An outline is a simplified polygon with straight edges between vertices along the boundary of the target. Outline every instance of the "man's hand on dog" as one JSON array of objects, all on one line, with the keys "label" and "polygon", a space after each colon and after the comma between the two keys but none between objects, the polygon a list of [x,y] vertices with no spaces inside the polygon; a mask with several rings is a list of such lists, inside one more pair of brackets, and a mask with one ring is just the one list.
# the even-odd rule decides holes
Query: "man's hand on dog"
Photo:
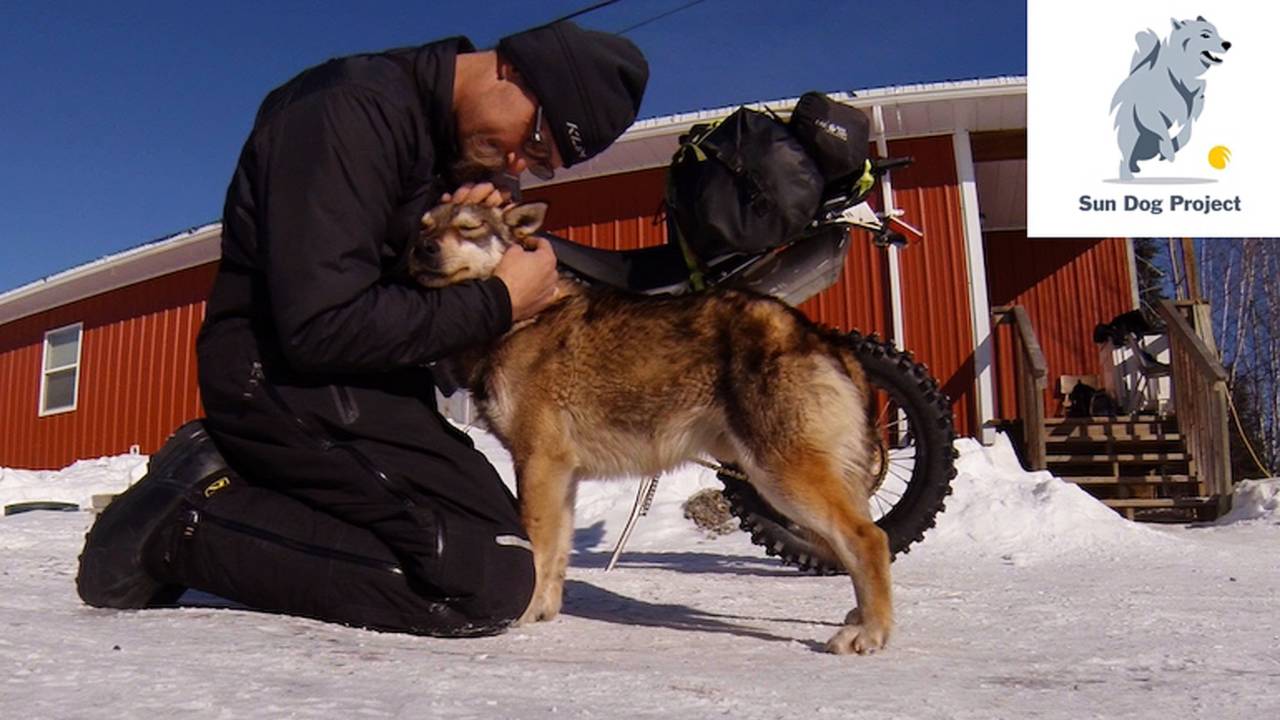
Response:
[{"label": "man's hand on dog", "polygon": [[510,192],[500,189],[490,182],[483,182],[479,183],[466,183],[452,193],[446,193],[441,196],[440,203],[471,204],[485,205],[489,207],[498,207],[510,202]]},{"label": "man's hand on dog", "polygon": [[536,246],[534,250],[526,250],[516,245],[507,250],[494,272],[495,276],[501,278],[506,285],[511,299],[513,322],[529,318],[547,307],[555,300],[558,277],[556,257],[550,243],[544,238],[535,236]]},{"label": "man's hand on dog", "polygon": [[[506,285],[511,301],[513,322],[529,318],[549,306],[556,298],[556,287],[558,280],[557,261],[550,243],[542,237],[530,237],[537,244],[529,251],[515,245],[508,250],[494,272]],[[497,208],[509,202],[509,193],[498,188],[491,182],[464,184],[454,192],[443,195],[440,201],[461,204],[478,204]]]}]

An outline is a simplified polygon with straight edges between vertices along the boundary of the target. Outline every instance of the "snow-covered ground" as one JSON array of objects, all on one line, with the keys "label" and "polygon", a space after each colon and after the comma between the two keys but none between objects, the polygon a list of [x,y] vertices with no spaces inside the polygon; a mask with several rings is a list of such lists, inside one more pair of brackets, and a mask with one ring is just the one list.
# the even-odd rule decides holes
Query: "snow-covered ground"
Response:
[{"label": "snow-covered ground", "polygon": [[[208,608],[115,612],[89,608],[78,602],[73,585],[77,554],[92,516],[86,512],[29,512],[0,519],[0,718],[380,718],[705,717],[1006,718],[1266,718],[1280,715],[1280,480],[1240,484],[1234,513],[1211,527],[1157,528],[1127,523],[1076,488],[1045,473],[1023,473],[1005,442],[987,449],[962,439],[960,470],[948,508],[923,544],[893,565],[898,627],[888,650],[871,657],[834,657],[819,650],[853,602],[847,578],[803,576],[768,559],[742,533],[706,538],[682,517],[681,504],[695,489],[716,484],[708,472],[693,469],[662,479],[651,514],[641,521],[617,570],[602,570],[635,495],[635,483],[587,484],[580,493],[576,550],[561,619],[479,640],[442,640],[364,631],[295,618]],[[137,456],[79,462],[58,474],[0,470],[0,504],[58,499],[88,507],[91,494],[119,490],[146,470]],[[475,435],[508,477],[510,464],[488,436]]]}]

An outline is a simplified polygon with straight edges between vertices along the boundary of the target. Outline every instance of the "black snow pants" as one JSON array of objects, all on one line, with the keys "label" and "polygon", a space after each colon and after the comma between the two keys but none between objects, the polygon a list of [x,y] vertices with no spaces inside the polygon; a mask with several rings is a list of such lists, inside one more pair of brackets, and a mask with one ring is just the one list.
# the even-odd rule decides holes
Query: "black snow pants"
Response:
[{"label": "black snow pants", "polygon": [[419,370],[402,379],[379,376],[375,385],[340,383],[323,385],[275,384],[259,362],[235,351],[220,359],[204,346],[201,359],[201,382],[207,429],[232,469],[230,482],[205,489],[174,538],[167,581],[203,591],[259,609],[384,630],[446,636],[490,634],[508,627],[525,609],[535,586],[532,554],[513,496],[484,456],[434,409],[434,388]]}]

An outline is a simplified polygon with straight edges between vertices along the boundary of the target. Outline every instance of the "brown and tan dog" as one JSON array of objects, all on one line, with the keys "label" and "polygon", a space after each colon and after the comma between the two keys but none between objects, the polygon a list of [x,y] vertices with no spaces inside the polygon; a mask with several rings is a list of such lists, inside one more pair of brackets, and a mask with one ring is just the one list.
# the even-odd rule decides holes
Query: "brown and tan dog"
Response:
[{"label": "brown and tan dog", "polygon": [[[565,279],[558,302],[489,345],[452,359],[460,381],[469,388],[484,419],[510,452],[515,465],[522,517],[534,549],[537,578],[533,599],[520,622],[551,619],[559,613],[571,541],[576,484],[582,479],[656,475],[704,455],[742,466],[753,485],[770,504],[826,541],[851,575],[857,603],[826,647],[837,654],[874,652],[885,645],[893,625],[887,537],[869,516],[873,439],[868,418],[869,389],[862,368],[831,332],[818,328],[795,309],[767,296],[729,290],[674,297],[651,297],[583,287]],[[547,206],[533,203],[503,210],[449,203],[429,211],[409,259],[410,274],[429,288],[490,276],[506,249],[525,240],[540,227]]]}]

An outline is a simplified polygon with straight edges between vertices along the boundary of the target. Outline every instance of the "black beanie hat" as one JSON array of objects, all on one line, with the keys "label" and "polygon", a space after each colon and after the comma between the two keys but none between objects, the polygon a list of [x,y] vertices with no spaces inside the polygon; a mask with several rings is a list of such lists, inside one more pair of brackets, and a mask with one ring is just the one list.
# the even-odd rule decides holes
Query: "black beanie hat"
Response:
[{"label": "black beanie hat", "polygon": [[583,29],[568,20],[510,35],[500,40],[497,48],[500,54],[514,65],[540,103],[566,168],[602,152],[627,129],[635,119],[648,78],[648,65],[639,49],[627,39],[608,33]]}]

